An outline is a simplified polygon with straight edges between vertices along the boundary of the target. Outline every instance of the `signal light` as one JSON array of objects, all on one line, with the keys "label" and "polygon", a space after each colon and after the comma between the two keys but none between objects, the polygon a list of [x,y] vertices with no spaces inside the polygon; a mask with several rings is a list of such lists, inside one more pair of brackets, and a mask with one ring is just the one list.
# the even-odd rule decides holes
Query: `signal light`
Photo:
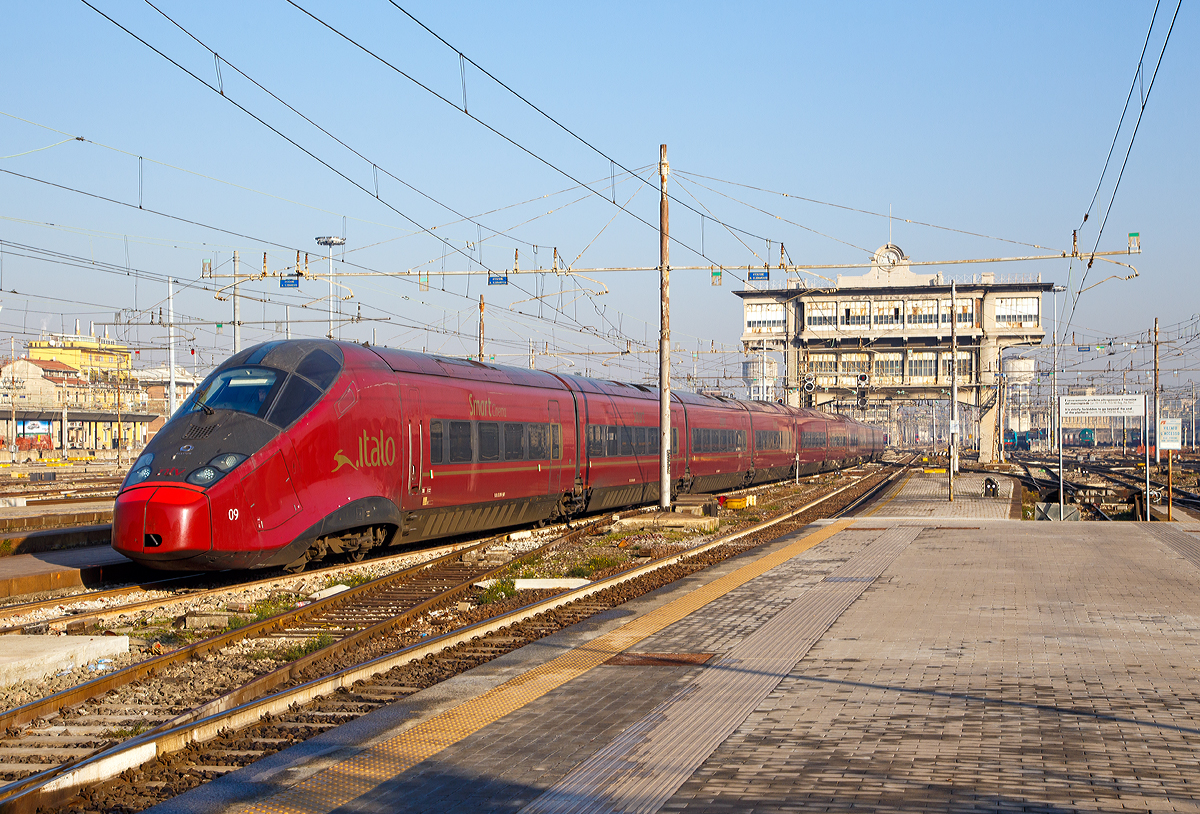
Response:
[{"label": "signal light", "polygon": [[857,377],[857,382],[859,387],[866,387],[869,383],[869,378],[868,374],[864,373],[860,373]]}]

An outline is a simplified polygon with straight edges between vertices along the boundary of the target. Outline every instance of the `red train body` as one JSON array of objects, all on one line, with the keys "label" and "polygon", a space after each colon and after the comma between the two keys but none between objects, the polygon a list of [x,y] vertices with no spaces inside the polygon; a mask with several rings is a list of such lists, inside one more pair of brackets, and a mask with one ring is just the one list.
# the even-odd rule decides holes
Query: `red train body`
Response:
[{"label": "red train body", "polygon": [[[154,438],[127,477],[116,500],[112,547],[135,561],[161,569],[215,569],[284,566],[293,568],[332,552],[357,556],[376,546],[417,543],[458,534],[548,521],[578,514],[657,501],[659,494],[658,393],[648,387],[321,340],[270,342],[239,353],[219,367]],[[672,398],[672,488],[676,493],[711,492],[877,460],[885,448],[882,429],[845,418],[773,404],[677,393]]]}]

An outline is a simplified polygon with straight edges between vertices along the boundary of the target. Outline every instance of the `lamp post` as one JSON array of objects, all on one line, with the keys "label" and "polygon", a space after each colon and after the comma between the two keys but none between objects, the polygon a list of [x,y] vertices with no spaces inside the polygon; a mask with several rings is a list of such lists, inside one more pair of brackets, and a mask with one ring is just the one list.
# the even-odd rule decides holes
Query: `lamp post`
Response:
[{"label": "lamp post", "polygon": [[333,247],[345,245],[345,239],[337,236],[321,236],[316,238],[316,242],[320,245],[328,248],[329,274],[328,282],[329,284],[329,292],[328,315],[329,329],[328,338],[333,339],[334,323],[334,284],[332,260],[332,253]]}]

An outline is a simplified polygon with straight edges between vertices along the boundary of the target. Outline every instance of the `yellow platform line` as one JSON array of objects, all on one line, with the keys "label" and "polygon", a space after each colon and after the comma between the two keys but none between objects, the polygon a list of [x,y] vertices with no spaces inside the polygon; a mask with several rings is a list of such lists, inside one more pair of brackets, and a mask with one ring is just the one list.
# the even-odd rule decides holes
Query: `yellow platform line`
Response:
[{"label": "yellow platform line", "polygon": [[244,810],[264,814],[324,814],[359,797],[468,736],[563,685],[628,648],[845,529],[854,521],[846,518],[833,523],[728,574],[587,643],[382,742]]}]

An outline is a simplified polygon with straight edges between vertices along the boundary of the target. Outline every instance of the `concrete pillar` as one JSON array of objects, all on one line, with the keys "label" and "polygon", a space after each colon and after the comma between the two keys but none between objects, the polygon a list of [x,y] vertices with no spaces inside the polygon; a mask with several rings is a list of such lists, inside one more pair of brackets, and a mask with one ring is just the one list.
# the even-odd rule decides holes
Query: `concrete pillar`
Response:
[{"label": "concrete pillar", "polygon": [[981,323],[985,331],[981,338],[978,361],[979,379],[983,388],[979,393],[978,400],[982,403],[991,402],[991,407],[980,415],[979,450],[979,459],[981,463],[991,463],[996,461],[996,422],[999,406],[998,394],[996,389],[1001,381],[999,366],[999,346],[994,336],[986,333],[989,326],[995,326],[995,297],[988,293],[982,300]]}]

